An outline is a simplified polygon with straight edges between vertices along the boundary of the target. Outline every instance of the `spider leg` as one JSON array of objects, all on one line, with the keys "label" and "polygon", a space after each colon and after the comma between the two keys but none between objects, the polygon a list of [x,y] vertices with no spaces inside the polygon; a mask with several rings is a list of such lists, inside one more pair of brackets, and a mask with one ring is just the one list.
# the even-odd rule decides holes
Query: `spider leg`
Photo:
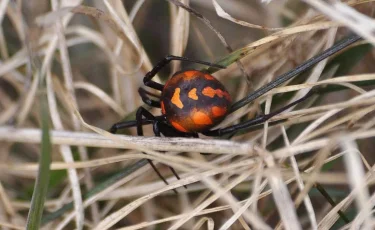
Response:
[{"label": "spider leg", "polygon": [[310,68],[319,62],[325,59],[330,56],[335,54],[339,51],[347,47],[357,41],[362,39],[361,37],[355,34],[351,35],[338,42],[333,46],[322,52],[322,53],[315,56],[293,69],[283,74],[278,77],[273,81],[263,86],[250,94],[244,98],[234,103],[230,109],[230,113],[231,113],[239,109],[245,105],[253,101],[261,96],[267,92],[289,80],[294,77]]},{"label": "spider leg", "polygon": [[143,80],[144,84],[147,86],[157,90],[162,91],[164,86],[162,84],[152,81],[152,79],[159,71],[173,60],[183,61],[205,65],[218,68],[226,68],[226,67],[216,64],[202,61],[198,60],[190,59],[185,57],[181,57],[170,55],[168,55],[156,64],[153,69],[146,74]]},{"label": "spider leg", "polygon": [[[158,101],[150,99],[148,95],[160,99],[160,96],[152,93],[142,88],[138,88],[138,92],[141,97],[143,102],[148,105],[152,107],[155,107],[160,108],[160,101]],[[137,126],[137,121],[135,120],[133,121],[124,121],[116,123],[110,128],[110,132],[115,134],[119,129],[123,129]],[[141,119],[142,123],[142,125],[152,124],[154,120],[146,119]],[[155,118],[156,120],[161,119],[164,117],[162,116],[155,116],[157,117],[153,117],[153,119]]]},{"label": "spider leg", "polygon": [[139,87],[138,92],[141,97],[143,102],[148,105],[152,107],[160,108],[161,106],[160,101],[153,100],[147,95],[150,95],[154,97],[160,97],[149,92],[142,88],[140,88]]},{"label": "spider leg", "polygon": [[[145,108],[141,107],[137,110],[136,116],[137,124],[137,135],[139,136],[143,136],[143,132],[142,119],[143,116],[147,119],[151,121],[153,121],[153,123],[157,123],[155,116],[154,116],[148,111]],[[152,161],[153,160],[147,159],[149,163],[153,169],[157,174],[162,181],[166,184],[169,185],[169,184],[165,178],[161,175]],[[177,192],[174,188],[173,190],[177,195]],[[144,154],[147,154],[143,152],[141,152]]]},{"label": "spider leg", "polygon": [[[116,134],[118,130],[123,129],[124,129],[132,127],[136,127],[137,125],[137,121],[135,120],[131,120],[133,121],[121,121],[112,125],[112,126],[109,130],[110,133]],[[153,122],[153,120],[146,119],[142,119],[141,122],[142,125],[152,124]],[[162,118],[164,116],[156,116],[155,119],[157,120]]]},{"label": "spider leg", "polygon": [[244,122],[239,124],[234,125],[224,128],[206,131],[201,133],[207,136],[221,136],[226,134],[230,134],[236,132],[265,122],[271,118],[294,106],[301,102],[305,100],[315,93],[315,90],[311,90],[309,93],[297,100],[275,111],[268,114],[262,115],[250,120]]},{"label": "spider leg", "polygon": [[[159,124],[161,123],[159,121],[155,121],[153,124],[153,129],[155,136],[160,137],[161,135],[160,128]],[[179,180],[181,179],[173,167],[169,166],[168,166],[169,168],[177,179]],[[185,185],[184,186],[187,190],[187,186]]]}]

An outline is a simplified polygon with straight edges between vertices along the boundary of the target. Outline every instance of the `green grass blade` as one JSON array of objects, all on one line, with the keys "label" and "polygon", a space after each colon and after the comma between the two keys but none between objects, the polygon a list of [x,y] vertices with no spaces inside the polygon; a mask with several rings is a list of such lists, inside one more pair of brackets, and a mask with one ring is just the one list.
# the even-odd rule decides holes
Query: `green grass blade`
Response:
[{"label": "green grass blade", "polygon": [[[51,155],[51,141],[49,131],[49,116],[47,99],[45,93],[40,93],[40,99],[42,130],[42,134],[41,153],[39,163],[39,168],[38,173],[35,184],[31,202],[31,207],[28,214],[27,224],[26,229],[31,230],[36,230],[40,229],[41,218],[43,214],[45,199],[47,194],[48,188],[50,169]],[[42,87],[43,83],[41,83],[41,88],[45,88]],[[41,92],[44,92],[43,89]]]}]

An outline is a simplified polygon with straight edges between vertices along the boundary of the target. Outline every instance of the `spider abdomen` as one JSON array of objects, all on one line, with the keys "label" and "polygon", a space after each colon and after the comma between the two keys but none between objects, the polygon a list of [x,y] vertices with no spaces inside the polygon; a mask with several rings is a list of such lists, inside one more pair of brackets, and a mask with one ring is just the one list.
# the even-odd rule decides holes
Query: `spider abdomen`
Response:
[{"label": "spider abdomen", "polygon": [[205,131],[216,125],[224,119],[231,105],[231,99],[230,95],[223,85],[211,75],[195,70],[190,70],[177,73],[167,81],[162,92],[161,101],[162,112],[166,117],[167,120],[173,127],[182,132],[186,132],[193,133]]}]

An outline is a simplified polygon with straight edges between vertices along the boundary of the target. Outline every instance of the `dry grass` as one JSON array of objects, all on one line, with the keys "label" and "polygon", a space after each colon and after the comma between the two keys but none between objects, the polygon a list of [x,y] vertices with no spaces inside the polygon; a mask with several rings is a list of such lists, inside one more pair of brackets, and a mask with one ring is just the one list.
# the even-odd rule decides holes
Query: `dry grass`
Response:
[{"label": "dry grass", "polygon": [[[49,191],[45,205],[45,214],[55,212],[72,201],[73,206],[45,225],[45,229],[325,229],[374,229],[373,208],[375,129],[374,52],[368,44],[375,44],[375,22],[372,18],[375,6],[370,0],[325,1],[321,0],[259,1],[147,1],[127,1],[125,6],[119,0],[85,1],[18,1],[1,0],[0,5],[0,142],[0,229],[23,229],[26,224],[33,186],[37,175],[41,138],[41,126],[38,82],[45,76],[53,147]],[[337,54],[337,58],[349,57],[350,62],[332,62],[333,58],[322,61],[304,76],[268,92],[251,104],[228,116],[218,127],[224,127],[278,108],[305,95],[315,86],[340,86],[341,90],[317,95],[302,104],[274,117],[270,121],[280,121],[274,126],[267,122],[258,130],[242,133],[228,139],[216,140],[202,136],[198,139],[153,137],[150,127],[145,127],[146,137],[136,137],[134,129],[129,129],[126,135],[113,135],[106,130],[114,123],[124,118],[133,119],[135,110],[142,104],[137,92],[143,77],[157,61],[168,54],[191,57],[212,62],[243,53],[242,59],[213,74],[224,83],[234,99],[238,100],[306,60],[320,53],[348,34],[350,29],[366,39],[351,46],[350,51]],[[173,62],[165,71],[161,71],[155,79],[163,83],[171,73],[187,67],[184,63]],[[146,162],[145,158],[153,160],[171,184],[165,185]],[[333,206],[315,189],[318,182],[337,203]],[[166,166],[173,166],[179,173],[181,180],[176,180]],[[177,7],[180,3],[192,6],[193,12]],[[350,221],[347,225],[338,214],[340,209]],[[108,180],[119,173],[123,176]],[[159,114],[160,110],[154,109],[153,114]]]}]

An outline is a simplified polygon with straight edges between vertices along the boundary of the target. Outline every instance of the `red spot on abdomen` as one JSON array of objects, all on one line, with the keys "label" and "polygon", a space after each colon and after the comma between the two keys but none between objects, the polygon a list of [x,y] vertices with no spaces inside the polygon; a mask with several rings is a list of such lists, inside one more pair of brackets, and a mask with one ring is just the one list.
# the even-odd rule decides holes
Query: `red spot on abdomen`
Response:
[{"label": "red spot on abdomen", "polygon": [[192,114],[192,119],[195,124],[200,125],[210,125],[214,123],[212,121],[208,114],[205,113],[201,111],[193,111]]},{"label": "red spot on abdomen", "polygon": [[171,121],[172,126],[178,130],[182,132],[188,132],[185,128],[178,123],[173,121]]},{"label": "red spot on abdomen", "polygon": [[211,108],[212,114],[215,118],[224,116],[226,114],[227,110],[225,107],[214,106]]},{"label": "red spot on abdomen", "polygon": [[189,80],[194,78],[197,77],[198,73],[199,75],[199,72],[194,70],[191,70],[183,72],[184,76],[185,74],[184,80]]},{"label": "red spot on abdomen", "polygon": [[224,97],[228,100],[230,101],[230,97],[229,93],[220,89],[214,89],[210,87],[206,87],[202,90],[202,94],[211,98],[214,98],[215,95],[221,98]]}]

